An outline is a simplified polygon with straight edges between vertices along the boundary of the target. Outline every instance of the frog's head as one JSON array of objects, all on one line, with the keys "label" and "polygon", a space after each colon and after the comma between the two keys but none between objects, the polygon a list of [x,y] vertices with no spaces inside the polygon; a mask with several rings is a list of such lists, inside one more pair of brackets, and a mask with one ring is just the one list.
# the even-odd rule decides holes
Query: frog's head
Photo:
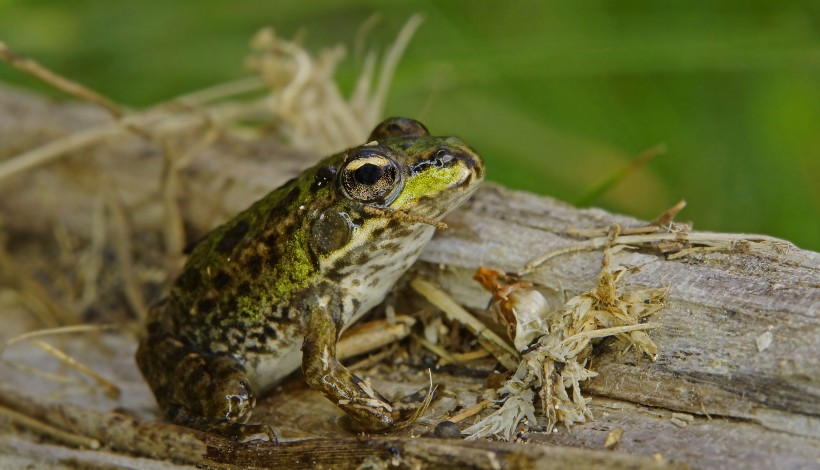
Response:
[{"label": "frog's head", "polygon": [[435,137],[419,122],[404,118],[390,118],[375,128],[368,143],[324,160],[316,171],[316,183],[327,195],[324,204],[316,208],[310,219],[310,245],[326,277],[345,287],[358,304],[353,318],[380,301],[395,281],[416,259],[435,231],[434,223],[465,201],[474,193],[484,176],[483,162],[476,152],[456,137]]},{"label": "frog's head", "polygon": [[476,152],[456,137],[433,137],[420,122],[405,118],[391,118],[378,125],[369,138],[368,143],[347,152],[338,173],[339,188],[347,198],[373,208],[409,214],[416,216],[437,220],[462,203],[476,190],[484,175],[483,162]]},{"label": "frog's head", "polygon": [[312,234],[315,249],[322,255],[346,255],[376,246],[383,242],[395,244],[423,238],[422,246],[432,235],[433,227],[430,223],[438,220],[465,201],[474,193],[484,176],[484,165],[478,154],[457,137],[441,137],[431,136],[425,126],[415,120],[404,118],[390,118],[378,125],[370,136],[367,143],[336,156],[334,163],[319,171],[335,189],[337,203],[314,218]]}]

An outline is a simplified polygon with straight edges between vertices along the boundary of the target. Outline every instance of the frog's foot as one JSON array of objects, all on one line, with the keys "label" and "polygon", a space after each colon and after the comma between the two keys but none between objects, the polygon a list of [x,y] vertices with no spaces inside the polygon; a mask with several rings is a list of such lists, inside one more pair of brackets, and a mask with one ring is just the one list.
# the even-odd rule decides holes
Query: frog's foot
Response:
[{"label": "frog's foot", "polygon": [[[393,403],[383,397],[367,382],[354,375],[336,360],[336,342],[339,325],[325,309],[316,309],[311,313],[302,352],[303,356],[302,368],[307,381],[311,387],[320,391],[330,400],[345,411],[362,428],[372,431],[381,431],[403,426],[416,419],[430,401],[423,398],[418,400],[418,392],[408,399]],[[412,406],[413,401],[426,403]]]},{"label": "frog's foot", "polygon": [[177,340],[168,336],[150,336],[141,342],[137,355],[138,364],[153,391],[158,403],[166,416],[175,423],[222,434],[244,440],[261,432],[271,440],[275,440],[275,434],[264,425],[246,425],[255,404],[256,400],[243,367],[231,357],[201,354]]}]

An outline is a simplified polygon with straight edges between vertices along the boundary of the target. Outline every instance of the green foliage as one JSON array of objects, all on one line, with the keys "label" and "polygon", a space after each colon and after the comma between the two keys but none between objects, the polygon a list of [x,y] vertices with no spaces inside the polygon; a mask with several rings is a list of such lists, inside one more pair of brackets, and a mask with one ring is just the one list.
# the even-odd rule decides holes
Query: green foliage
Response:
[{"label": "green foliage", "polygon": [[[0,39],[65,74],[126,104],[145,105],[184,92],[243,75],[242,63],[251,33],[268,24],[287,37],[305,28],[310,49],[342,42],[352,46],[359,26],[373,13],[382,12],[382,21],[370,35],[367,45],[382,48],[412,12],[423,11],[427,18],[398,69],[387,112],[421,118],[434,132],[457,133],[485,155],[490,180],[576,202],[625,168],[641,152],[662,142],[669,150],[590,203],[649,219],[683,197],[690,203],[680,218],[694,221],[697,229],[767,233],[789,239],[804,247],[820,251],[820,85],[820,3],[789,1],[559,1],[525,2],[463,1],[382,2],[358,0],[219,2],[215,0],[118,2],[100,0],[60,1],[0,0]],[[362,57],[351,47],[351,61],[340,73],[342,82],[351,85]],[[0,80],[31,84],[29,79],[0,65]]]}]

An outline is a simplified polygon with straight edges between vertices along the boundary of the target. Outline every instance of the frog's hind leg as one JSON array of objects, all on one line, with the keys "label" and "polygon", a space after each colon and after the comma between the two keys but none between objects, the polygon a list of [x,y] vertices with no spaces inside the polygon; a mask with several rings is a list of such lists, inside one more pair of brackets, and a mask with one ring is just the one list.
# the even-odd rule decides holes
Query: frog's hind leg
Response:
[{"label": "frog's hind leg", "polygon": [[320,391],[330,400],[358,422],[360,426],[372,431],[386,430],[402,425],[416,412],[416,408],[404,408],[392,403],[375,391],[369,384],[353,374],[336,359],[336,344],[341,328],[339,321],[324,308],[317,308],[311,311],[302,351],[303,355],[302,366],[307,382],[311,387]]},{"label": "frog's hind leg", "polygon": [[162,411],[173,422],[207,431],[215,432],[245,440],[263,438],[276,439],[268,426],[245,424],[250,417],[256,400],[243,367],[231,357],[220,355],[209,355],[198,353],[178,340],[166,335],[154,335],[142,340],[136,355],[138,365],[151,388]]}]

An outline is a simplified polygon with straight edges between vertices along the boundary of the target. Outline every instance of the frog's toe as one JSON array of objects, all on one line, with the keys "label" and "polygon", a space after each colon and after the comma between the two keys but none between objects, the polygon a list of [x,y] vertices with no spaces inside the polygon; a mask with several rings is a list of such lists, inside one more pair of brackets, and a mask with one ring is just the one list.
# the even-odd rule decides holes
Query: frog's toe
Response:
[{"label": "frog's toe", "polygon": [[255,441],[265,441],[273,443],[279,443],[279,436],[271,426],[264,424],[246,424],[244,425],[235,425],[241,428],[238,433],[235,434],[236,440],[241,443],[245,443]]},{"label": "frog's toe", "polygon": [[221,391],[214,391],[222,395],[225,399],[216,401],[217,411],[213,415],[225,417],[223,418],[230,422],[243,423],[249,419],[255,404],[255,397],[248,384],[243,380],[232,380],[220,385]]}]

